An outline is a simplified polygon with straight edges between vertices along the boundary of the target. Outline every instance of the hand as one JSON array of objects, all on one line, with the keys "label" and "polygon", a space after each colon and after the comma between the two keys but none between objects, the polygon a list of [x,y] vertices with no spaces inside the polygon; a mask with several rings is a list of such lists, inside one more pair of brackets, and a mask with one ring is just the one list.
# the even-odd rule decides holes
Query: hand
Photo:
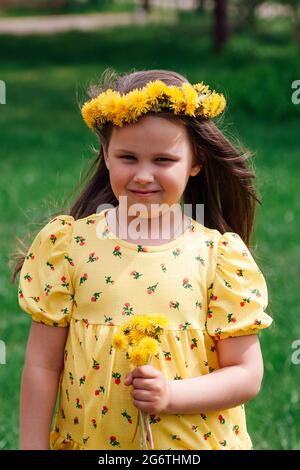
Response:
[{"label": "hand", "polygon": [[140,410],[152,414],[163,412],[167,412],[170,401],[171,390],[169,382],[165,380],[161,372],[157,369],[149,365],[145,365],[136,368],[130,373],[126,375],[125,382],[124,380],[125,385],[132,385],[133,389],[132,393],[134,405]]}]

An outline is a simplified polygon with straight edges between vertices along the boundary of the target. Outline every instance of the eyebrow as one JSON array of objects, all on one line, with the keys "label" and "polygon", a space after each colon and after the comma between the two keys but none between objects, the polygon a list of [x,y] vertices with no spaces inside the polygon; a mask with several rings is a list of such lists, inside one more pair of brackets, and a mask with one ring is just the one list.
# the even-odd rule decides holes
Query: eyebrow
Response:
[{"label": "eyebrow", "polygon": [[[173,158],[179,158],[179,156],[171,154],[172,153],[164,152],[156,152],[156,154],[154,155],[167,156]],[[130,150],[122,149],[116,149],[113,151],[117,152],[121,152],[126,154],[130,154],[131,155],[136,156],[136,153]]]}]

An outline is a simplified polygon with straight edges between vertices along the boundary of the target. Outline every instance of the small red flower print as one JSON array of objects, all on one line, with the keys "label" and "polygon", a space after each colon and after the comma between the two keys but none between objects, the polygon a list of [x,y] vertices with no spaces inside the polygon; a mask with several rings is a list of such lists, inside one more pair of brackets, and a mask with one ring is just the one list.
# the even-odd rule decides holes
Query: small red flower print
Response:
[{"label": "small red flower print", "polygon": [[122,257],[122,254],[120,250],[120,246],[116,245],[118,246],[115,246],[113,251],[113,255],[120,258]]},{"label": "small red flower print", "polygon": [[222,245],[226,246],[228,245],[228,241],[222,241],[221,244],[224,244]]},{"label": "small red flower print", "polygon": [[211,432],[209,432],[203,435],[203,436],[206,441],[211,435]]},{"label": "small red flower print", "polygon": [[175,309],[179,310],[179,305],[180,305],[178,301],[170,301],[169,303],[169,307]]},{"label": "small red flower print", "polygon": [[102,416],[104,416],[108,411],[108,407],[107,406],[103,406],[101,412]]},{"label": "small red flower print", "polygon": [[208,309],[207,316],[208,318],[212,318],[213,314],[212,316],[213,311],[210,309]]},{"label": "small red flower print", "polygon": [[236,322],[236,318],[234,317],[232,313],[231,313],[227,315],[228,323],[234,322],[232,323]]},{"label": "small red flower print", "polygon": [[126,410],[120,414],[122,415],[122,416],[126,418],[129,423],[132,424],[132,417],[128,414]]},{"label": "small red flower print", "polygon": [[147,248],[141,245],[137,245],[137,251],[140,252],[148,252]]},{"label": "small red flower print", "polygon": [[222,334],[222,329],[220,328],[216,328],[215,330],[215,334],[217,339],[220,339],[220,335]]},{"label": "small red flower print", "polygon": [[35,259],[35,255],[34,257],[33,253],[31,253],[26,256],[27,261],[29,259],[34,260]]},{"label": "small red flower print", "polygon": [[166,272],[167,270],[167,269],[164,263],[163,262],[160,266],[163,272]]},{"label": "small red flower print", "polygon": [[94,370],[99,370],[100,368],[100,366],[99,361],[98,363],[95,359],[91,359],[93,360],[93,366],[92,366]]},{"label": "small red flower print", "polygon": [[112,446],[116,446],[120,447],[120,444],[117,440],[116,436],[110,436],[110,443]]},{"label": "small red flower print", "polygon": [[215,301],[219,298],[217,296],[212,293],[211,292],[210,298],[211,300]]},{"label": "small red flower print", "polygon": [[250,298],[244,298],[243,298],[241,303],[240,301],[240,306],[243,307],[244,307],[246,303],[250,303]]},{"label": "small red flower print", "polygon": [[74,263],[72,259],[73,258],[68,257],[70,256],[65,255],[64,259],[66,259],[72,267],[73,265],[74,267]]},{"label": "small red flower print", "polygon": [[238,269],[236,272],[239,277],[243,277],[243,270],[242,269]]},{"label": "small red flower print", "polygon": [[40,301],[40,297],[34,297],[36,296],[32,297],[28,297],[32,299],[37,303]]},{"label": "small red flower print", "polygon": [[111,277],[112,276],[105,276],[105,280],[106,284],[112,284],[113,286],[114,282]]},{"label": "small red flower print", "polygon": [[79,246],[84,246],[85,244],[85,238],[84,238],[80,236],[75,236],[74,238],[77,244],[81,245]]},{"label": "small red flower print", "polygon": [[197,432],[198,432],[198,427],[200,426],[196,425],[192,425],[192,431]]},{"label": "small red flower print", "polygon": [[176,435],[172,435],[172,439],[175,440],[181,441],[181,438],[177,436],[179,435],[174,434]]},{"label": "small red flower print", "polygon": [[179,248],[175,248],[177,249],[172,252],[172,253],[174,257],[178,257],[181,253],[181,250]]},{"label": "small red flower print", "polygon": [[48,296],[51,291],[51,289],[54,287],[48,284],[46,284],[44,290],[46,296]]},{"label": "small red flower print", "polygon": [[227,446],[227,442],[224,438],[224,440],[220,442],[220,445],[224,446],[223,447]]},{"label": "small red flower print", "polygon": [[24,277],[24,279],[25,279],[29,282],[33,281],[32,280],[32,278],[29,274],[28,272]]},{"label": "small red flower print", "polygon": [[105,388],[102,386],[99,387],[99,388],[95,390],[95,395],[98,396],[102,393],[104,394],[105,392]]},{"label": "small red flower print", "polygon": [[85,384],[86,378],[85,374],[84,376],[82,376],[79,380],[79,384],[80,386]]},{"label": "small red flower print", "polygon": [[74,420],[74,424],[79,424],[79,420],[78,417],[75,417]]},{"label": "small red flower print", "polygon": [[71,384],[72,386],[74,382],[74,380],[73,376],[71,372],[69,372],[69,377]]},{"label": "small red flower print", "polygon": [[187,322],[183,323],[185,324],[179,324],[179,329],[183,329],[181,330],[186,331],[189,325],[190,327],[191,323]]},{"label": "small red flower print", "polygon": [[96,254],[97,253],[93,252],[89,254],[89,258],[87,262],[87,263],[94,262],[100,259],[98,258],[100,257],[96,256]]},{"label": "small red flower print", "polygon": [[19,296],[20,298],[24,298],[24,297],[23,293],[21,289],[19,289]]},{"label": "small red flower print", "polygon": [[49,238],[54,245],[57,239],[57,237],[53,234],[51,234]]},{"label": "small red flower print", "polygon": [[261,294],[259,290],[257,289],[253,289],[252,288],[251,293],[256,295],[256,297],[261,297]]},{"label": "small red flower print", "polygon": [[155,292],[157,288],[158,282],[156,284],[148,287],[147,289],[147,293],[150,294],[155,293]]},{"label": "small red flower print", "polygon": [[95,428],[96,430],[97,426],[96,419],[92,418],[94,419],[91,419],[91,421],[93,428]]},{"label": "small red flower print", "polygon": [[202,303],[201,302],[197,300],[195,304],[195,307],[199,309],[200,310],[202,310]]},{"label": "small red flower print", "polygon": [[206,246],[210,248],[211,250],[214,246],[214,242],[210,240],[206,240],[205,242]]},{"label": "small red flower print", "polygon": [[114,323],[112,322],[113,318],[111,317],[107,317],[105,314],[104,316],[105,320],[105,324],[107,324],[109,326],[114,326]]},{"label": "small red flower print", "polygon": [[171,353],[168,351],[163,351],[164,356],[166,361],[170,361],[172,360]]},{"label": "small red flower print", "polygon": [[84,274],[82,274],[84,275],[80,277],[80,285],[84,283],[88,278],[88,274],[86,273]]},{"label": "small red flower print", "polygon": [[86,327],[87,329],[89,326],[89,324],[88,319],[82,319],[82,320]]},{"label": "small red flower print", "polygon": [[95,292],[91,298],[92,303],[93,302],[95,302],[101,297],[99,296],[103,293],[101,292]]},{"label": "small red flower print", "polygon": [[207,420],[207,418],[205,414],[201,413],[200,414],[201,418],[205,421]]},{"label": "small red flower print", "polygon": [[192,289],[192,285],[190,283],[188,278],[184,278],[182,282],[183,287],[186,288]]},{"label": "small red flower print", "polygon": [[129,316],[135,314],[133,313],[133,309],[134,308],[130,307],[130,303],[126,302],[124,305],[124,306],[121,313],[123,315]]},{"label": "small red flower print", "polygon": [[237,436],[239,433],[239,425],[234,425],[232,429],[233,429],[234,432]]},{"label": "small red flower print", "polygon": [[225,420],[223,416],[220,414],[218,417],[218,419],[220,423],[221,424],[225,424]]},{"label": "small red flower print", "polygon": [[193,349],[198,347],[198,340],[196,338],[192,338],[192,344],[190,346],[191,349],[193,350]]},{"label": "small red flower print", "polygon": [[253,324],[257,326],[261,325],[261,321],[256,319]]},{"label": "small red flower print", "polygon": [[135,271],[131,271],[130,274],[134,279],[139,279],[139,276],[140,278],[143,274],[138,273],[140,272]]},{"label": "small red flower print", "polygon": [[88,225],[97,223],[96,222],[96,220],[94,219],[87,219],[86,224]]},{"label": "small red flower print", "polygon": [[115,380],[115,384],[119,385],[121,382],[121,374],[117,372],[113,372],[112,375],[112,376]]},{"label": "small red flower print", "polygon": [[80,403],[80,399],[78,398],[76,398],[76,408],[82,409],[82,404]]},{"label": "small red flower print", "polygon": [[154,424],[160,422],[161,420],[162,419],[158,416],[157,418],[155,415],[150,415],[149,418],[149,422],[150,424]]},{"label": "small red flower print", "polygon": [[50,267],[50,268],[53,272],[55,269],[53,264],[48,261],[47,260],[46,266]]},{"label": "small red flower print", "polygon": [[61,278],[62,283],[61,286],[64,287],[68,288],[69,287],[69,283],[66,282],[66,278],[67,277],[63,276]]}]

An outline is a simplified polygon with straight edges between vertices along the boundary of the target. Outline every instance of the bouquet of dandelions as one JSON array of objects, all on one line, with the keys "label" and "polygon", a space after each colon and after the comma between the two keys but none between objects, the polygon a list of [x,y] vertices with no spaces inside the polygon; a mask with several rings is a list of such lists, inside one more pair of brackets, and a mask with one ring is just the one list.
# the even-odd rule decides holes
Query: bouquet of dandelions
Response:
[{"label": "bouquet of dandelions", "polygon": [[[131,372],[136,367],[149,364],[153,356],[157,355],[159,349],[160,337],[168,321],[164,315],[158,314],[134,315],[131,320],[120,326],[118,330],[113,336],[112,343],[115,348],[121,350],[126,351],[126,356],[130,363]],[[139,424],[141,432],[140,449],[147,450],[147,438],[149,441],[150,449],[154,449],[152,434],[146,412],[139,410],[137,424],[133,439],[133,441]]]}]

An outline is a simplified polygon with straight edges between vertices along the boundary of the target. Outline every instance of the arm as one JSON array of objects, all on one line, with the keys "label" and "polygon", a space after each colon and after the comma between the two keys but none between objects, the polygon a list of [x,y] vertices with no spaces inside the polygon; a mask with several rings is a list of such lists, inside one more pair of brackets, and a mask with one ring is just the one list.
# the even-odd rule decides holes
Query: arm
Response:
[{"label": "arm", "polygon": [[32,321],[26,352],[25,361],[22,378],[20,404],[20,450],[26,450],[30,449],[39,450],[49,450],[49,439],[60,376],[63,365],[63,358],[64,350],[68,328],[47,326],[41,323]]},{"label": "arm", "polygon": [[151,366],[144,366],[137,368],[125,378],[125,385],[133,385],[133,393],[134,405],[143,411],[150,413],[156,413],[161,412],[169,414],[193,414],[208,411],[215,411],[235,407],[253,398],[259,392],[263,374],[263,364],[258,335],[254,334],[225,339],[217,342],[217,351],[220,368],[211,373],[193,378],[180,380],[165,380],[161,372]]},{"label": "arm", "polygon": [[225,339],[217,342],[217,351],[220,369],[206,375],[189,379],[174,381],[169,381],[170,398],[166,413],[196,413],[204,411],[213,411],[231,408],[243,404],[256,396],[259,392],[263,375],[263,361],[260,348],[259,339],[257,334],[242,336]]}]

